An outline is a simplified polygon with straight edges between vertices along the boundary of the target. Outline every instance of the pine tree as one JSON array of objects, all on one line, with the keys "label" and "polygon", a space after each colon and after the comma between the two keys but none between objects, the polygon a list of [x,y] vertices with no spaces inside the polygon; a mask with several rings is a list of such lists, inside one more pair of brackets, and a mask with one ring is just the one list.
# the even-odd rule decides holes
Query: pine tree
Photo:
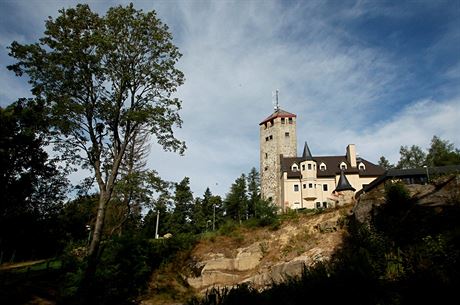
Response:
[{"label": "pine tree", "polygon": [[230,191],[227,195],[225,201],[225,206],[226,216],[241,223],[242,219],[247,219],[247,202],[248,204],[246,181],[246,177],[243,173],[240,177],[235,180],[231,187]]},{"label": "pine tree", "polygon": [[249,217],[249,218],[256,217],[256,206],[258,202],[260,199],[260,179],[259,174],[255,167],[253,167],[248,175],[247,179],[248,195],[247,213]]},{"label": "pine tree", "polygon": [[174,209],[170,221],[169,226],[173,234],[191,232],[192,230],[191,222],[192,218],[193,195],[190,189],[189,182],[189,178],[185,177],[182,181],[176,184],[175,188],[175,192],[173,197]]}]

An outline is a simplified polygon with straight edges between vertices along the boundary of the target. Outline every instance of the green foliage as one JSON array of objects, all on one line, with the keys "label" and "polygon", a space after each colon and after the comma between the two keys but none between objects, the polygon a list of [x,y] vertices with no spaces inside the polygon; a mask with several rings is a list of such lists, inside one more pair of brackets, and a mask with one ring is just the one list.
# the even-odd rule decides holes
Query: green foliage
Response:
[{"label": "green foliage", "polygon": [[173,126],[181,127],[182,122],[178,113],[182,102],[172,96],[184,80],[184,74],[174,67],[181,55],[172,41],[172,36],[167,26],[158,19],[154,11],[148,12],[134,9],[133,4],[110,8],[104,16],[93,13],[87,4],[79,4],[74,8],[60,10],[58,16],[47,20],[44,35],[36,44],[23,45],[15,41],[11,45],[9,55],[18,61],[8,68],[20,76],[26,73],[36,99],[43,102],[56,145],[54,147],[68,164],[80,165],[93,173],[98,186],[100,197],[97,216],[89,251],[91,258],[88,270],[94,270],[103,233],[107,207],[115,190],[123,162],[134,137],[141,131],[154,135],[158,144],[165,150],[183,153],[186,145],[174,137]]},{"label": "green foliage", "polygon": [[84,279],[85,261],[81,261],[70,254],[63,258],[63,267],[66,272],[65,279],[62,285],[61,294],[61,304],[137,304],[137,298],[146,290],[152,272],[166,262],[170,261],[179,253],[190,251],[197,239],[191,234],[181,234],[169,239],[146,239],[139,236],[124,236],[106,242],[93,282],[89,286],[91,290],[82,295],[79,289]]},{"label": "green foliage", "polygon": [[388,170],[394,168],[394,164],[393,166],[384,156],[381,156],[378,162],[378,165],[382,167],[386,170]]},{"label": "green foliage", "polygon": [[191,232],[192,228],[191,220],[192,218],[193,195],[190,189],[189,182],[189,178],[185,177],[183,180],[175,185],[175,192],[173,197],[174,209],[170,218],[168,226],[170,229],[172,234],[176,234],[180,233]]},{"label": "green foliage", "polygon": [[407,146],[401,146],[400,151],[400,159],[396,167],[400,169],[420,168],[424,166],[426,162],[426,155],[420,147],[416,145],[412,145],[410,148]]},{"label": "green foliage", "polygon": [[226,197],[224,202],[225,206],[226,216],[230,218],[239,222],[243,220],[248,218],[247,211],[247,207],[248,201],[247,194],[246,177],[243,173],[239,178],[238,177],[231,186],[230,190]]},{"label": "green foliage", "polygon": [[247,177],[248,200],[247,209],[247,213],[249,217],[249,218],[258,216],[257,215],[257,207],[260,197],[260,179],[259,174],[256,169],[254,166],[249,173]]},{"label": "green foliage", "polygon": [[437,136],[433,136],[430,147],[428,151],[427,160],[427,165],[432,166],[456,165],[460,164],[460,150],[455,148],[453,143],[451,143],[447,140],[443,140]]},{"label": "green foliage", "polygon": [[55,255],[62,248],[61,242],[61,233],[58,229],[57,216],[61,209],[67,185],[67,181],[60,172],[55,162],[51,160],[45,150],[47,143],[46,117],[43,104],[29,99],[21,99],[6,108],[0,108],[0,263],[4,260],[17,260],[30,259]]}]

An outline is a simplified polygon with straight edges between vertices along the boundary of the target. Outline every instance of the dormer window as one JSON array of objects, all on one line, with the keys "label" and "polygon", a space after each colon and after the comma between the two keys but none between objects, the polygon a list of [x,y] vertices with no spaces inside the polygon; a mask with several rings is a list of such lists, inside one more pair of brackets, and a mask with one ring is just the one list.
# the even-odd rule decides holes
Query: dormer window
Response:
[{"label": "dormer window", "polygon": [[341,162],[340,165],[340,169],[342,170],[346,170],[347,168],[347,164],[345,162]]},{"label": "dormer window", "polygon": [[325,171],[327,168],[325,164],[323,163],[321,163],[319,168],[321,172],[322,171]]},{"label": "dormer window", "polygon": [[291,167],[291,169],[293,172],[297,172],[299,168],[298,169],[298,165],[294,163]]},{"label": "dormer window", "polygon": [[360,162],[358,166],[359,170],[361,171],[365,171],[366,169],[365,164],[361,162]]}]

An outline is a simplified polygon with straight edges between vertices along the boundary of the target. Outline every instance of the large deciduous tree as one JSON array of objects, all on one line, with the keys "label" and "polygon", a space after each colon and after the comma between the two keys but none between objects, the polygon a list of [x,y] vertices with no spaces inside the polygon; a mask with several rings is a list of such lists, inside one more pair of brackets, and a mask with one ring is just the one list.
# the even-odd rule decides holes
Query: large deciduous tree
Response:
[{"label": "large deciduous tree", "polygon": [[13,42],[10,48],[10,55],[18,61],[8,68],[18,75],[27,74],[33,94],[44,102],[49,113],[55,140],[55,146],[66,160],[79,164],[93,171],[100,193],[95,224],[89,251],[89,266],[95,266],[102,235],[107,206],[112,196],[123,160],[130,142],[139,130],[148,130],[165,150],[183,153],[186,145],[174,137],[173,126],[181,127],[181,119],[177,111],[181,108],[181,101],[172,97],[177,87],[183,83],[185,77],[175,66],[181,55],[174,44],[168,28],[156,15],[154,11],[146,12],[136,9],[132,6],[110,8],[104,17],[92,12],[88,5],[79,5],[74,8],[60,10],[57,18],[47,20],[44,35],[37,43],[26,45]]},{"label": "large deciduous tree", "polygon": [[427,164],[426,163],[426,155],[424,151],[420,147],[416,145],[412,145],[410,148],[407,146],[401,146],[400,149],[400,159],[397,165],[397,168],[402,169],[418,168],[422,167]]},{"label": "large deciduous tree", "polygon": [[439,137],[435,135],[432,139],[430,147],[426,158],[427,162],[427,165],[432,166],[440,166],[460,164],[460,150],[455,148],[453,143],[447,140],[443,140]]}]

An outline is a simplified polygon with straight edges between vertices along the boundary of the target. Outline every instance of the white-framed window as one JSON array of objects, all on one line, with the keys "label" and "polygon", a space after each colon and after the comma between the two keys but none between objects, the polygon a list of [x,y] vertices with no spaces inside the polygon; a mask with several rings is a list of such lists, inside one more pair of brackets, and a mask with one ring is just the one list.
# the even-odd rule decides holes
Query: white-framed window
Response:
[{"label": "white-framed window", "polygon": [[298,165],[294,163],[291,167],[291,170],[295,172],[297,172],[299,168],[298,169]]},{"label": "white-framed window", "polygon": [[361,162],[360,162],[358,166],[359,170],[361,171],[365,171],[366,169],[365,164]]},{"label": "white-framed window", "polygon": [[319,169],[320,167],[320,171],[325,171],[327,169],[326,164],[322,162],[322,164],[321,162]]},{"label": "white-framed window", "polygon": [[345,162],[341,162],[340,165],[340,169],[345,170],[347,169],[347,164]]}]

